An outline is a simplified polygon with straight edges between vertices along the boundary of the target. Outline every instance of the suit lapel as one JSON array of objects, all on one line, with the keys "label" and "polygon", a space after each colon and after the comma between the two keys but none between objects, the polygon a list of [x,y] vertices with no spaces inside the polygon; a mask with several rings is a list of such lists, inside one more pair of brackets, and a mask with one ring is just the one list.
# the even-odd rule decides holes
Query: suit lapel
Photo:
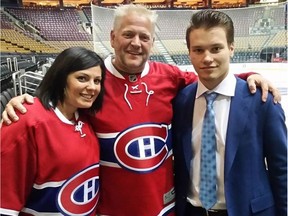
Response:
[{"label": "suit lapel", "polygon": [[238,147],[240,143],[239,137],[241,137],[244,132],[245,125],[247,125],[250,104],[252,100],[251,99],[251,93],[247,87],[247,83],[241,82],[240,83],[238,78],[235,91],[235,96],[231,98],[231,102],[228,122],[226,139],[225,150],[225,179],[228,175],[234,160]]},{"label": "suit lapel", "polygon": [[185,158],[185,160],[186,166],[188,171],[190,171],[190,165],[192,157],[192,130],[193,114],[195,99],[197,87],[197,84],[195,84],[186,92],[184,101],[185,100],[183,112],[186,115],[183,115],[183,129],[184,129],[182,138],[183,148],[183,154]]}]

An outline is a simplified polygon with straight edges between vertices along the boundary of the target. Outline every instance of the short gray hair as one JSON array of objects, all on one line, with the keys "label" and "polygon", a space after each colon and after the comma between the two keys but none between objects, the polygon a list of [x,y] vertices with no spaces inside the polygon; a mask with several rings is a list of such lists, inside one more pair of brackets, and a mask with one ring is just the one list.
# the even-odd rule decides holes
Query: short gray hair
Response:
[{"label": "short gray hair", "polygon": [[155,11],[147,9],[146,7],[142,5],[126,4],[127,5],[122,5],[117,7],[114,12],[114,19],[113,28],[114,30],[118,28],[120,24],[122,18],[127,15],[130,14],[134,13],[140,16],[145,17],[148,19],[149,19],[153,26],[153,30],[155,30],[155,26],[157,21],[158,15]]}]

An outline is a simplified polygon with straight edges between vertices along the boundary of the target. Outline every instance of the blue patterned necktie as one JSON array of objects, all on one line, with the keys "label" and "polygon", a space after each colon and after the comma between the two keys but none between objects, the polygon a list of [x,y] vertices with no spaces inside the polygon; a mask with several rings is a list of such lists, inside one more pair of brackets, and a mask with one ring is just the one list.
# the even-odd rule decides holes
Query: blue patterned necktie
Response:
[{"label": "blue patterned necktie", "polygon": [[215,132],[216,134],[215,125],[215,119],[213,107],[213,103],[218,94],[214,92],[209,94],[205,93],[204,95],[207,103],[206,110],[204,118],[202,132],[201,155],[200,179],[200,199],[203,207],[207,210],[213,207],[217,200],[217,192],[216,187],[217,183],[216,174],[216,143]]}]

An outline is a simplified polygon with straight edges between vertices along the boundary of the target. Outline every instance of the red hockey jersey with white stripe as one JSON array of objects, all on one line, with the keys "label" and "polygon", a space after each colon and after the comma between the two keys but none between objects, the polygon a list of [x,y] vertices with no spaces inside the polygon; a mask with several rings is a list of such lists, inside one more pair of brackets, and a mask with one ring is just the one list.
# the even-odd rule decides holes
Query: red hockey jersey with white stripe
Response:
[{"label": "red hockey jersey with white stripe", "polygon": [[97,204],[99,196],[99,144],[94,132],[89,124],[87,117],[80,115],[76,125],[66,119],[57,109],[53,110],[46,110],[36,97],[34,105],[25,105],[28,110],[27,114],[21,116],[18,122],[9,126],[3,126],[1,130],[1,200],[0,213],[10,215],[31,215],[43,215],[46,213],[50,215],[95,215],[95,208]]},{"label": "red hockey jersey with white stripe", "polygon": [[102,215],[119,216],[152,216],[173,214],[174,200],[173,172],[172,165],[173,161],[171,137],[172,101],[179,89],[190,83],[196,79],[195,74],[189,72],[185,73],[179,70],[178,67],[160,63],[152,62],[147,63],[143,72],[139,75],[131,75],[124,77],[115,69],[111,63],[111,58],[108,57],[105,61],[107,72],[105,80],[105,88],[104,105],[102,110],[96,114],[96,118],[93,124],[100,142],[101,149],[100,174],[101,172],[99,208],[97,212]]}]

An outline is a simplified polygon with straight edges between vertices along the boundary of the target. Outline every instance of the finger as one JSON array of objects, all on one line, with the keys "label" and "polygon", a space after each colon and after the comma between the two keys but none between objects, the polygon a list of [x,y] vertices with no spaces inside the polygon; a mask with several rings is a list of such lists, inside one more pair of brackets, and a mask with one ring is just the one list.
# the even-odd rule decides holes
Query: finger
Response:
[{"label": "finger", "polygon": [[254,85],[249,85],[250,92],[253,94],[256,93],[256,86]]},{"label": "finger", "polygon": [[[274,87],[274,84],[270,82],[265,83],[267,84],[267,87],[269,91],[273,96],[273,100],[275,104],[280,103],[281,101],[281,94],[278,88],[277,89],[275,85]],[[268,96],[268,93],[267,94]]]},{"label": "finger", "polygon": [[34,97],[26,93],[25,92],[24,97],[22,101],[22,104],[24,101],[30,104],[34,103]]},{"label": "finger", "polygon": [[281,94],[279,90],[280,89],[275,88],[271,88],[269,89],[273,96],[274,97],[273,100],[275,104],[280,103],[281,103]]},{"label": "finger", "polygon": [[21,113],[25,113],[27,112],[26,108],[21,104],[11,102],[6,105],[5,110],[7,114],[7,116],[10,120],[14,122],[19,120],[19,118],[16,113],[15,110],[16,109],[20,111]]},{"label": "finger", "polygon": [[247,83],[250,91],[252,95],[253,94],[257,91],[255,76],[258,77],[255,75],[256,74],[252,75],[247,78]]},{"label": "finger", "polygon": [[267,90],[269,90],[268,85],[268,83],[267,82],[263,82],[261,83],[262,95],[262,101],[265,102],[267,101],[267,99],[269,91]]},{"label": "finger", "polygon": [[2,114],[2,120],[4,124],[9,125],[13,122],[9,119],[9,118],[6,111],[4,110]]}]

